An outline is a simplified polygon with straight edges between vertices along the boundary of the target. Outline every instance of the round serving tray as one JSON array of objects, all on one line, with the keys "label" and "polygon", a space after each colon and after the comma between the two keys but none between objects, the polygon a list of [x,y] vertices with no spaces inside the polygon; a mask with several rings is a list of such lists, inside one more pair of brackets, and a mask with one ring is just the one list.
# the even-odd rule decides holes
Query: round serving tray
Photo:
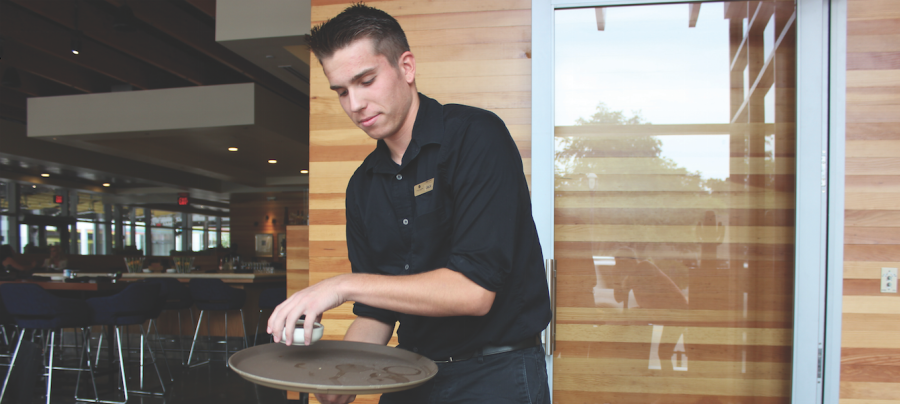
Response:
[{"label": "round serving tray", "polygon": [[234,354],[229,360],[229,366],[242,377],[254,383],[276,389],[323,394],[378,394],[405,390],[418,386],[435,376],[438,370],[434,362],[425,357],[402,349],[368,343],[323,340],[309,346],[288,346],[278,343],[271,343],[242,350]]}]

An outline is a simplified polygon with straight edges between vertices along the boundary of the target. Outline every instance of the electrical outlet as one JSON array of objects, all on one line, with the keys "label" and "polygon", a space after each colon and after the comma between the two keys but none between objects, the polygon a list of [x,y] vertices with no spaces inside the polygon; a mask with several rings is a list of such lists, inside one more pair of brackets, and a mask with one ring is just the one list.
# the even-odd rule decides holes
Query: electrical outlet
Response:
[{"label": "electrical outlet", "polygon": [[881,285],[881,293],[898,293],[897,281],[898,283],[898,268],[882,268]]}]

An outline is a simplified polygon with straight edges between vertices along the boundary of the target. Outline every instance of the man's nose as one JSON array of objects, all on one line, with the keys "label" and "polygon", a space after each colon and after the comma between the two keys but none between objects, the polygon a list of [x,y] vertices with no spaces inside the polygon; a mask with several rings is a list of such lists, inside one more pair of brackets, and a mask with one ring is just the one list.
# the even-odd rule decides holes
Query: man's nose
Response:
[{"label": "man's nose", "polygon": [[358,112],[365,108],[365,103],[364,99],[361,93],[357,91],[348,91],[348,95],[350,106],[350,110],[353,112]]}]

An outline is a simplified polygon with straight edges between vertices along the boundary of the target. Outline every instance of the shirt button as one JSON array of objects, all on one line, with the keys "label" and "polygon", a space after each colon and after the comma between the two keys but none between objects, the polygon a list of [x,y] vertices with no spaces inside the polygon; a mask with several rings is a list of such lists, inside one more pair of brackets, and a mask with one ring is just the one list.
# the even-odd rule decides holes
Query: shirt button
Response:
[{"label": "shirt button", "polygon": [[403,225],[408,225],[408,221],[409,223],[408,219],[403,219],[402,221]]},{"label": "shirt button", "polygon": [[396,177],[397,180],[402,180],[402,178],[403,178],[401,174],[397,174]]},{"label": "shirt button", "polygon": [[407,263],[404,268],[406,270],[410,269],[409,268],[409,266]]}]

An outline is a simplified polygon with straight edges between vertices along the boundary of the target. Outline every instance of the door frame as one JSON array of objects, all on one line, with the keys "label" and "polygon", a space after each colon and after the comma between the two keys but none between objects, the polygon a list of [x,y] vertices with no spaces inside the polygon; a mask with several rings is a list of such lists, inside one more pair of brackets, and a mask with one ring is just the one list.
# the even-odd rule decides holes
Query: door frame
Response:
[{"label": "door frame", "polygon": [[[843,266],[846,66],[846,32],[847,0],[797,0],[797,105],[795,267],[791,402],[806,404],[837,404],[839,395]],[[532,162],[531,173],[533,214],[545,259],[554,257],[554,50],[554,10],[569,8],[676,3],[685,3],[685,0],[532,0]],[[553,388],[553,356],[548,352],[547,362],[551,393]]]}]

